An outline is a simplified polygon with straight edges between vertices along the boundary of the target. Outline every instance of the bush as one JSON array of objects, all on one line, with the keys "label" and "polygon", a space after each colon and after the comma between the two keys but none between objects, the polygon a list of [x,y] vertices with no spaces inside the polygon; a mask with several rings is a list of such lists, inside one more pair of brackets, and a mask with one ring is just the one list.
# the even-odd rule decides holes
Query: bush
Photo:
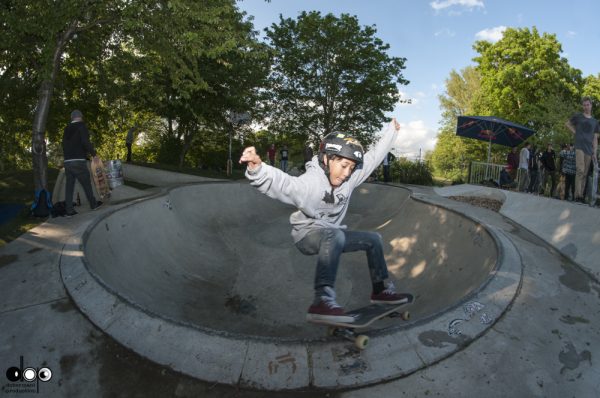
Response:
[{"label": "bush", "polygon": [[407,184],[424,185],[433,186],[433,177],[430,169],[427,163],[421,162],[414,162],[401,158],[392,162],[390,171],[392,179],[395,182]]}]

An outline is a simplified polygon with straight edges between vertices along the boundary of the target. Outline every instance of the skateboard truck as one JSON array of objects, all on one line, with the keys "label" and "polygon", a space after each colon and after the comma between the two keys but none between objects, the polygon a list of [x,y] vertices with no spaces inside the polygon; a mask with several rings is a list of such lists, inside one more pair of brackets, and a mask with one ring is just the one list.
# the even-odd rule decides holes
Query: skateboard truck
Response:
[{"label": "skateboard truck", "polygon": [[[366,348],[369,342],[369,336],[355,332],[357,331],[355,330],[365,326],[363,325],[357,325],[357,327],[350,326],[351,324],[346,324],[349,326],[344,326],[338,325],[339,326],[330,325],[327,330],[327,335],[331,337],[339,337],[353,342],[358,349],[363,350]],[[376,319],[388,318],[400,318],[406,321],[410,320],[410,315],[409,311],[395,311]]]}]

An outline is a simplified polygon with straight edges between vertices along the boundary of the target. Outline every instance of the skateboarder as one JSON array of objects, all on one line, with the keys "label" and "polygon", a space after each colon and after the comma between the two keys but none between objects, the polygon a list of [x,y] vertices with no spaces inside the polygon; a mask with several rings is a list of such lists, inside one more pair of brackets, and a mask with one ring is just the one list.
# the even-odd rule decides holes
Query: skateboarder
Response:
[{"label": "skateboarder", "polygon": [[387,280],[389,275],[383,253],[382,237],[376,232],[349,231],[342,223],[347,210],[352,191],[367,178],[382,161],[394,142],[400,129],[399,123],[394,118],[373,150],[365,153],[359,141],[344,133],[330,133],[322,140],[317,156],[306,164],[306,173],[296,178],[262,162],[254,147],[245,148],[239,162],[247,164],[246,176],[259,191],[270,197],[295,206],[298,210],[291,215],[292,235],[296,247],[305,255],[318,255],[314,286],[315,290],[314,301],[308,310],[307,319],[337,322],[353,322],[354,318],[345,314],[344,310],[337,302],[334,288],[338,265],[342,252],[366,251],[372,286],[371,303],[403,304],[412,300],[412,295],[396,293],[393,282]]}]

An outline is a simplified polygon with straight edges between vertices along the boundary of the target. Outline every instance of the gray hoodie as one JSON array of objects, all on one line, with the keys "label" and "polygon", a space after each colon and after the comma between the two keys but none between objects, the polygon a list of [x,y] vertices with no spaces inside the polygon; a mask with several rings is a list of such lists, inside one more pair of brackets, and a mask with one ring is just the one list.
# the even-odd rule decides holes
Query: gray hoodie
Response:
[{"label": "gray hoodie", "polygon": [[324,171],[319,165],[318,156],[314,156],[310,162],[306,163],[306,172],[298,177],[291,176],[274,167],[264,163],[254,170],[246,169],[246,176],[261,193],[287,204],[294,205],[299,210],[291,214],[290,221],[293,227],[291,234],[295,243],[299,242],[312,230],[324,228],[346,228],[342,223],[348,207],[350,197],[354,189],[368,178],[389,151],[397,136],[393,123],[390,123],[375,146],[364,155],[362,167],[357,168],[352,174],[348,181],[333,189]]}]

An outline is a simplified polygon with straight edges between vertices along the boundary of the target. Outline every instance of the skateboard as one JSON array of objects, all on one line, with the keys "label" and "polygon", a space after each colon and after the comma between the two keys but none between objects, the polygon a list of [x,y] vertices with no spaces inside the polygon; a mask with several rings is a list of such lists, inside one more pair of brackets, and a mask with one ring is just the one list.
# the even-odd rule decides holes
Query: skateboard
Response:
[{"label": "skateboard", "polygon": [[341,337],[354,342],[355,346],[360,349],[365,349],[369,341],[369,336],[357,333],[356,329],[362,329],[368,327],[376,321],[387,317],[394,318],[398,317],[406,321],[410,319],[410,315],[409,311],[401,311],[402,307],[413,302],[412,295],[408,302],[401,304],[372,304],[352,311],[346,312],[346,315],[354,317],[355,321],[351,323],[337,322],[333,322],[325,320],[309,320],[309,322],[328,326],[327,336]]},{"label": "skateboard", "polygon": [[110,191],[103,163],[99,157],[93,157],[91,163],[91,172],[94,183],[97,191],[101,199],[104,199],[110,196]]}]

